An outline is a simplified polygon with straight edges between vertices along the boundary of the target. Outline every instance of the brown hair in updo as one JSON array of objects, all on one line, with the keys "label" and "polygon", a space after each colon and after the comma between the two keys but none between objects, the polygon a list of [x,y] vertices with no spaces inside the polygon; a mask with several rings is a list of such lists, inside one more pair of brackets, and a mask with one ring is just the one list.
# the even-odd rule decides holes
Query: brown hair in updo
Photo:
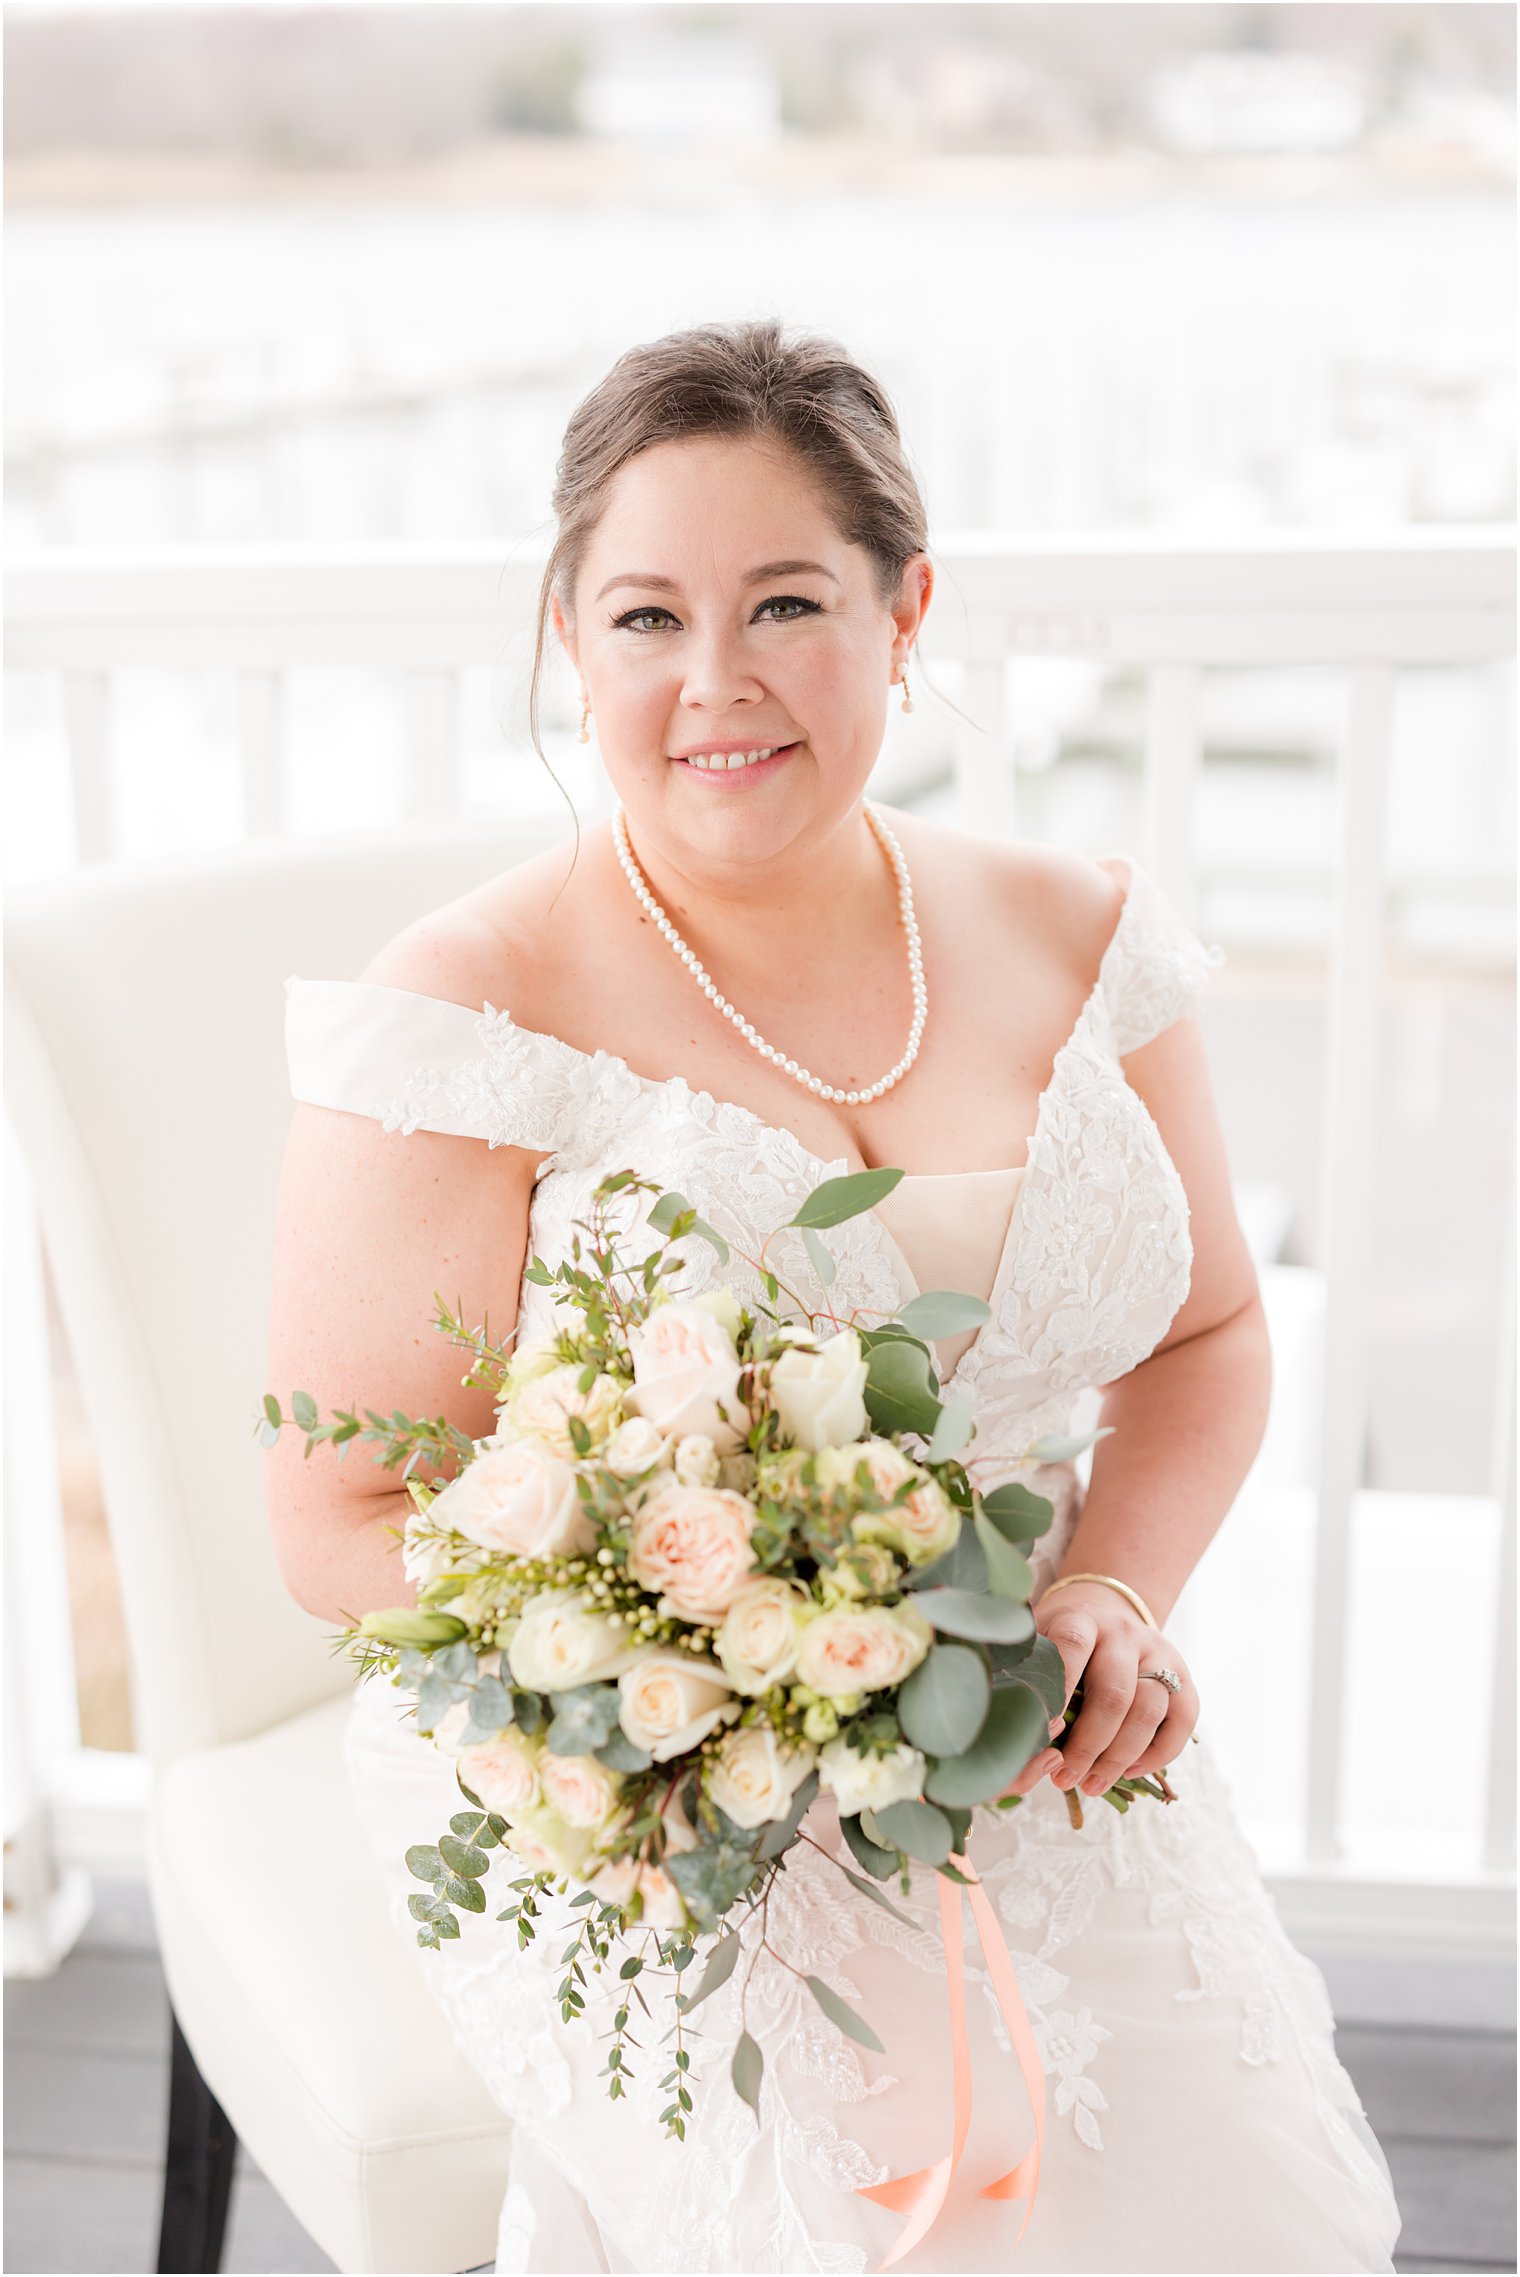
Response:
[{"label": "brown hair in updo", "polygon": [[557,590],[567,619],[574,623],[571,597],[586,548],[606,504],[611,481],[627,462],[650,446],[703,434],[724,434],[781,444],[813,473],[841,535],[872,555],[878,594],[885,605],[895,599],[906,560],[927,548],[925,503],[907,460],[894,408],[883,386],[833,340],[803,333],[788,339],[780,319],[770,316],[694,326],[628,349],[575,409],[565,432],[551,500],[557,529],[540,587],[528,710],[531,741],[541,760],[539,703],[550,603]]}]

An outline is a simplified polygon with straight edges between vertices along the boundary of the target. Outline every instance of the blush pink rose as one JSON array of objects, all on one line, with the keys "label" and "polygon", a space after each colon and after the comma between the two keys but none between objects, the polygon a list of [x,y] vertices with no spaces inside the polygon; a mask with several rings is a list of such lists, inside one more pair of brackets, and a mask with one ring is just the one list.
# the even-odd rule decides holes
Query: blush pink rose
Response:
[{"label": "blush pink rose", "polygon": [[628,1565],[639,1586],[661,1595],[662,1608],[679,1618],[697,1622],[717,1622],[729,1608],[756,1564],[750,1540],[756,1512],[746,1497],[724,1488],[662,1484],[644,1500],[632,1519]]},{"label": "blush pink rose", "polygon": [[521,1557],[579,1553],[594,1546],[595,1530],[578,1497],[574,1467],[540,1440],[525,1438],[486,1448],[432,1501],[428,1515],[484,1547]]},{"label": "blush pink rose", "polygon": [[704,1435],[721,1456],[742,1446],[750,1421],[739,1395],[740,1362],[729,1328],[709,1309],[692,1301],[675,1300],[655,1307],[646,1321],[630,1327],[628,1339],[635,1379],[633,1391],[625,1395],[624,1406],[645,1417],[669,1438]]}]

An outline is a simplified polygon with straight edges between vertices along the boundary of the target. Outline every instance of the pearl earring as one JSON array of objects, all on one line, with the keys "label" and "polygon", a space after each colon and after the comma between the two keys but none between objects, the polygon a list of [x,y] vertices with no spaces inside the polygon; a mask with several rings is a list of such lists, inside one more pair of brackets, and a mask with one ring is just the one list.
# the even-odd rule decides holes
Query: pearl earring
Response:
[{"label": "pearl earring", "polygon": [[905,665],[901,675],[901,683],[904,691],[901,706],[901,710],[905,713],[910,713],[914,708],[909,689]]},{"label": "pearl earring", "polygon": [[583,707],[581,720],[577,738],[578,742],[585,744],[589,742],[590,738],[588,724],[591,708],[588,699],[583,699]]}]

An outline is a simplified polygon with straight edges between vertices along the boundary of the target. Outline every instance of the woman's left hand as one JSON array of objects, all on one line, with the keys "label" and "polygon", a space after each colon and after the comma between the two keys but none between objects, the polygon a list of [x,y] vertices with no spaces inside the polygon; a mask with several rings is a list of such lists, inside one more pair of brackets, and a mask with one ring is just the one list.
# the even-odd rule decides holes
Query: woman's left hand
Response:
[{"label": "woman's left hand", "polygon": [[[1100,1796],[1121,1777],[1142,1775],[1170,1764],[1186,1743],[1199,1717],[1198,1693],[1180,1653],[1164,1632],[1147,1625],[1115,1590],[1085,1581],[1036,1600],[1032,1607],[1037,1630],[1050,1638],[1062,1656],[1067,1704],[1081,1678],[1084,1702],[1062,1740],[1056,1760],[1042,1750],[1005,1792],[1025,1795],[1049,1770],[1057,1787]],[[1178,1692],[1140,1675],[1143,1669],[1171,1668],[1182,1681]]]}]

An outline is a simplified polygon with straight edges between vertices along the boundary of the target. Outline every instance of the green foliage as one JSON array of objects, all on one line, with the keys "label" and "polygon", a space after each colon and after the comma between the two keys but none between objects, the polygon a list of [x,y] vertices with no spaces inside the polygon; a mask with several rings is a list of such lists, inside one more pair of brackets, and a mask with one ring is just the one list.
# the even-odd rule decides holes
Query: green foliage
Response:
[{"label": "green foliage", "polygon": [[904,1173],[898,1168],[876,1168],[825,1180],[812,1190],[788,1224],[800,1228],[826,1228],[836,1226],[870,1210],[898,1185]]},{"label": "green foliage", "polygon": [[952,1805],[972,1805],[989,1800],[1013,1781],[1035,1753],[1048,1742],[1048,1713],[1040,1694],[1025,1684],[994,1689],[984,1725],[974,1744],[955,1759],[932,1762],[925,1779],[925,1793],[932,1801]]},{"label": "green foliage", "polygon": [[817,2004],[836,2026],[861,2045],[876,2052],[885,2053],[884,2046],[874,2031],[834,1989],[815,1975],[807,1974],[804,1981]]},{"label": "green foliage", "polygon": [[1017,1642],[1034,1635],[1034,1620],[1027,1604],[953,1588],[936,1588],[919,1591],[913,1601],[936,1629],[964,1638],[1007,1643]]},{"label": "green foliage", "polygon": [[931,1801],[903,1800],[872,1814],[874,1822],[887,1841],[894,1844],[909,1857],[929,1865],[939,1865],[949,1857],[953,1844],[953,1829],[948,1819]]},{"label": "green foliage", "polygon": [[592,1683],[549,1696],[554,1713],[547,1737],[548,1748],[554,1754],[568,1756],[589,1755],[606,1746],[618,1727],[620,1696],[615,1685]]},{"label": "green foliage", "polygon": [[983,1656],[969,1645],[936,1643],[898,1690],[896,1705],[903,1736],[929,1756],[952,1756],[960,1754],[973,1743],[987,1713],[991,1690],[987,1665]]}]

